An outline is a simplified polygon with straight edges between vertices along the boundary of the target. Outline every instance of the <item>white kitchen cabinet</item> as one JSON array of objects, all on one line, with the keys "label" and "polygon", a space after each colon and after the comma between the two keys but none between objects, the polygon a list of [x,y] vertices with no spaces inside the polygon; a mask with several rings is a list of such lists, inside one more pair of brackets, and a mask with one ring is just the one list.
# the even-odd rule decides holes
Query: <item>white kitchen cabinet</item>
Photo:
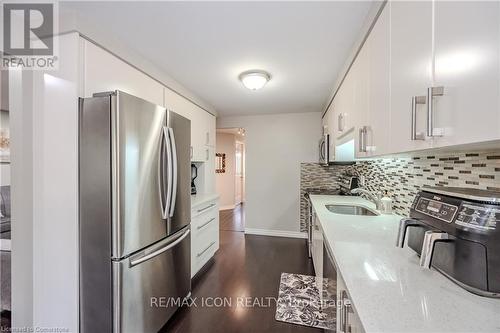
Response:
[{"label": "white kitchen cabinet", "polygon": [[367,141],[368,137],[368,129],[369,127],[368,118],[370,110],[369,96],[370,86],[369,68],[370,64],[370,46],[365,44],[365,46],[360,51],[354,63],[348,76],[350,76],[354,86],[353,89],[353,106],[348,112],[348,125],[354,129],[355,153],[355,158],[368,157],[368,145]]},{"label": "white kitchen cabinet", "polygon": [[436,1],[434,17],[435,66],[434,75],[434,86],[444,86],[444,96],[434,97],[434,130],[443,136],[434,138],[434,146],[439,147],[500,139],[500,106],[499,102],[500,84],[499,80],[500,76],[500,3],[496,1]]},{"label": "white kitchen cabinet", "polygon": [[216,139],[216,119],[213,115],[209,113],[204,111],[203,115],[205,126],[204,134],[205,136],[205,144],[206,146],[215,147]]},{"label": "white kitchen cabinet", "polygon": [[391,152],[390,129],[391,127],[390,100],[390,11],[387,7],[380,15],[367,40],[366,45],[369,49],[368,71],[369,93],[368,99],[369,103],[369,110],[367,120],[367,156],[373,156],[386,154]]},{"label": "white kitchen cabinet", "polygon": [[83,46],[83,57],[84,61],[83,72],[84,79],[83,81],[85,97],[91,97],[94,93],[120,90],[159,105],[163,105],[163,87],[160,83],[98,46],[84,39]]},{"label": "white kitchen cabinet", "polygon": [[215,117],[188,100],[169,89],[165,87],[165,107],[178,113],[191,120],[191,138],[192,154],[191,161],[202,162],[207,161],[207,146],[214,147],[215,145],[216,119]]},{"label": "white kitchen cabinet", "polygon": [[339,98],[337,108],[337,118],[339,125],[338,130],[338,134],[337,138],[344,136],[347,133],[353,130],[354,126],[353,118],[354,108],[355,107],[354,94],[355,85],[354,76],[348,74],[339,90],[338,94]]},{"label": "white kitchen cabinet", "polygon": [[418,104],[416,112],[416,128],[419,136],[423,140],[411,140],[411,102],[413,96],[426,96],[427,88],[432,85],[432,11],[433,1],[390,1],[384,11],[390,10],[391,32],[391,55],[390,81],[391,97],[391,124],[390,128],[391,136],[391,152],[395,153],[422,149],[431,147],[432,140],[428,140],[425,136],[426,120],[426,104]]},{"label": "white kitchen cabinet", "polygon": [[324,118],[327,128],[327,133],[329,134],[330,144],[329,149],[330,147],[330,161],[334,161],[336,152],[335,149],[336,139],[337,133],[336,129],[338,128],[338,118],[337,120],[335,109],[336,101],[334,100],[331,104]]},{"label": "white kitchen cabinet", "polygon": [[191,235],[191,277],[195,276],[198,271],[214,256],[219,247],[219,218],[218,199],[213,199],[203,202],[201,202],[192,208]]},{"label": "white kitchen cabinet", "polygon": [[336,331],[340,333],[363,333],[365,332],[358,315],[355,310],[354,304],[352,302],[350,297],[345,283],[341,275],[337,273],[337,305],[338,305],[336,313],[337,318],[336,323],[337,327]]},{"label": "white kitchen cabinet", "polygon": [[193,116],[193,111],[190,102],[183,97],[168,88],[164,87],[164,107],[165,107],[191,120]]},{"label": "white kitchen cabinet", "polygon": [[215,183],[216,185],[215,162],[215,147],[209,146],[205,146],[205,154],[206,154],[204,179],[205,183],[205,193],[216,193]]},{"label": "white kitchen cabinet", "polygon": [[315,272],[315,276],[321,278],[323,277],[323,235],[321,226],[318,218],[315,211],[313,211],[313,217],[312,240],[312,248],[311,248],[313,264]]}]

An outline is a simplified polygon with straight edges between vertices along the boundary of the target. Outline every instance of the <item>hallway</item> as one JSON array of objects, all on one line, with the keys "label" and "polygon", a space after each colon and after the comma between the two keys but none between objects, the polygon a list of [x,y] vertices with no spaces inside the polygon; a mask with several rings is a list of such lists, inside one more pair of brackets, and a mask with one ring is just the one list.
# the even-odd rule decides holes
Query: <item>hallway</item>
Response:
[{"label": "hallway", "polygon": [[234,209],[222,210],[219,212],[220,228],[221,231],[227,231],[244,232],[245,226],[245,210],[244,203],[237,205]]}]

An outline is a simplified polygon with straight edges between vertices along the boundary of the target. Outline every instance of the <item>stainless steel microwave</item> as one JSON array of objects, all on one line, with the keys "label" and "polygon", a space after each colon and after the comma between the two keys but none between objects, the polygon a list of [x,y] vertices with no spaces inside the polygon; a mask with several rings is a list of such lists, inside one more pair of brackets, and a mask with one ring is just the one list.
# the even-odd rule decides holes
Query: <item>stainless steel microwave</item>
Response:
[{"label": "stainless steel microwave", "polygon": [[329,134],[324,134],[319,142],[319,164],[324,165],[328,165],[330,160],[330,138]]}]

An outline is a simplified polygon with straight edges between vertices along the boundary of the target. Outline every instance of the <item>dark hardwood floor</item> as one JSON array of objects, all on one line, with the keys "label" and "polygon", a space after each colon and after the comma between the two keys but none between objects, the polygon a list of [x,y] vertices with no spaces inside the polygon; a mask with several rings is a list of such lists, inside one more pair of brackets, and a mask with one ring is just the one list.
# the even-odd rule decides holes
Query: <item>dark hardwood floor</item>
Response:
[{"label": "dark hardwood floor", "polygon": [[[285,238],[248,235],[240,232],[220,230],[220,248],[213,261],[203,274],[196,278],[192,287],[192,296],[196,306],[181,308],[164,328],[162,332],[182,333],[199,332],[282,332],[286,333],[303,332],[319,332],[322,330],[275,321],[275,299],[277,299],[281,272],[286,272],[306,274],[313,274],[312,264],[307,257],[305,240]],[[232,302],[223,307],[202,306],[202,299],[209,300],[216,297],[226,298]],[[254,303],[256,299],[261,306],[242,306],[243,301],[248,299]],[[266,303],[266,298],[274,299]]]},{"label": "dark hardwood floor", "polygon": [[244,220],[245,216],[244,211],[244,205],[243,203],[239,205],[234,209],[224,210],[220,211],[219,217],[220,223],[220,230],[229,231],[233,231],[244,232]]}]

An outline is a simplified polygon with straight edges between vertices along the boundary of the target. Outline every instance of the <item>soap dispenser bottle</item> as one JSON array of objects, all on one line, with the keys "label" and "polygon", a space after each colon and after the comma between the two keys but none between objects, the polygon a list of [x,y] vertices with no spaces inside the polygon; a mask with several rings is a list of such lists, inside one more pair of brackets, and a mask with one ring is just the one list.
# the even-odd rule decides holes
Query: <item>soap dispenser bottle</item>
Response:
[{"label": "soap dispenser bottle", "polygon": [[392,214],[392,200],[388,193],[387,189],[384,193],[384,195],[381,200],[381,213],[384,214]]}]

